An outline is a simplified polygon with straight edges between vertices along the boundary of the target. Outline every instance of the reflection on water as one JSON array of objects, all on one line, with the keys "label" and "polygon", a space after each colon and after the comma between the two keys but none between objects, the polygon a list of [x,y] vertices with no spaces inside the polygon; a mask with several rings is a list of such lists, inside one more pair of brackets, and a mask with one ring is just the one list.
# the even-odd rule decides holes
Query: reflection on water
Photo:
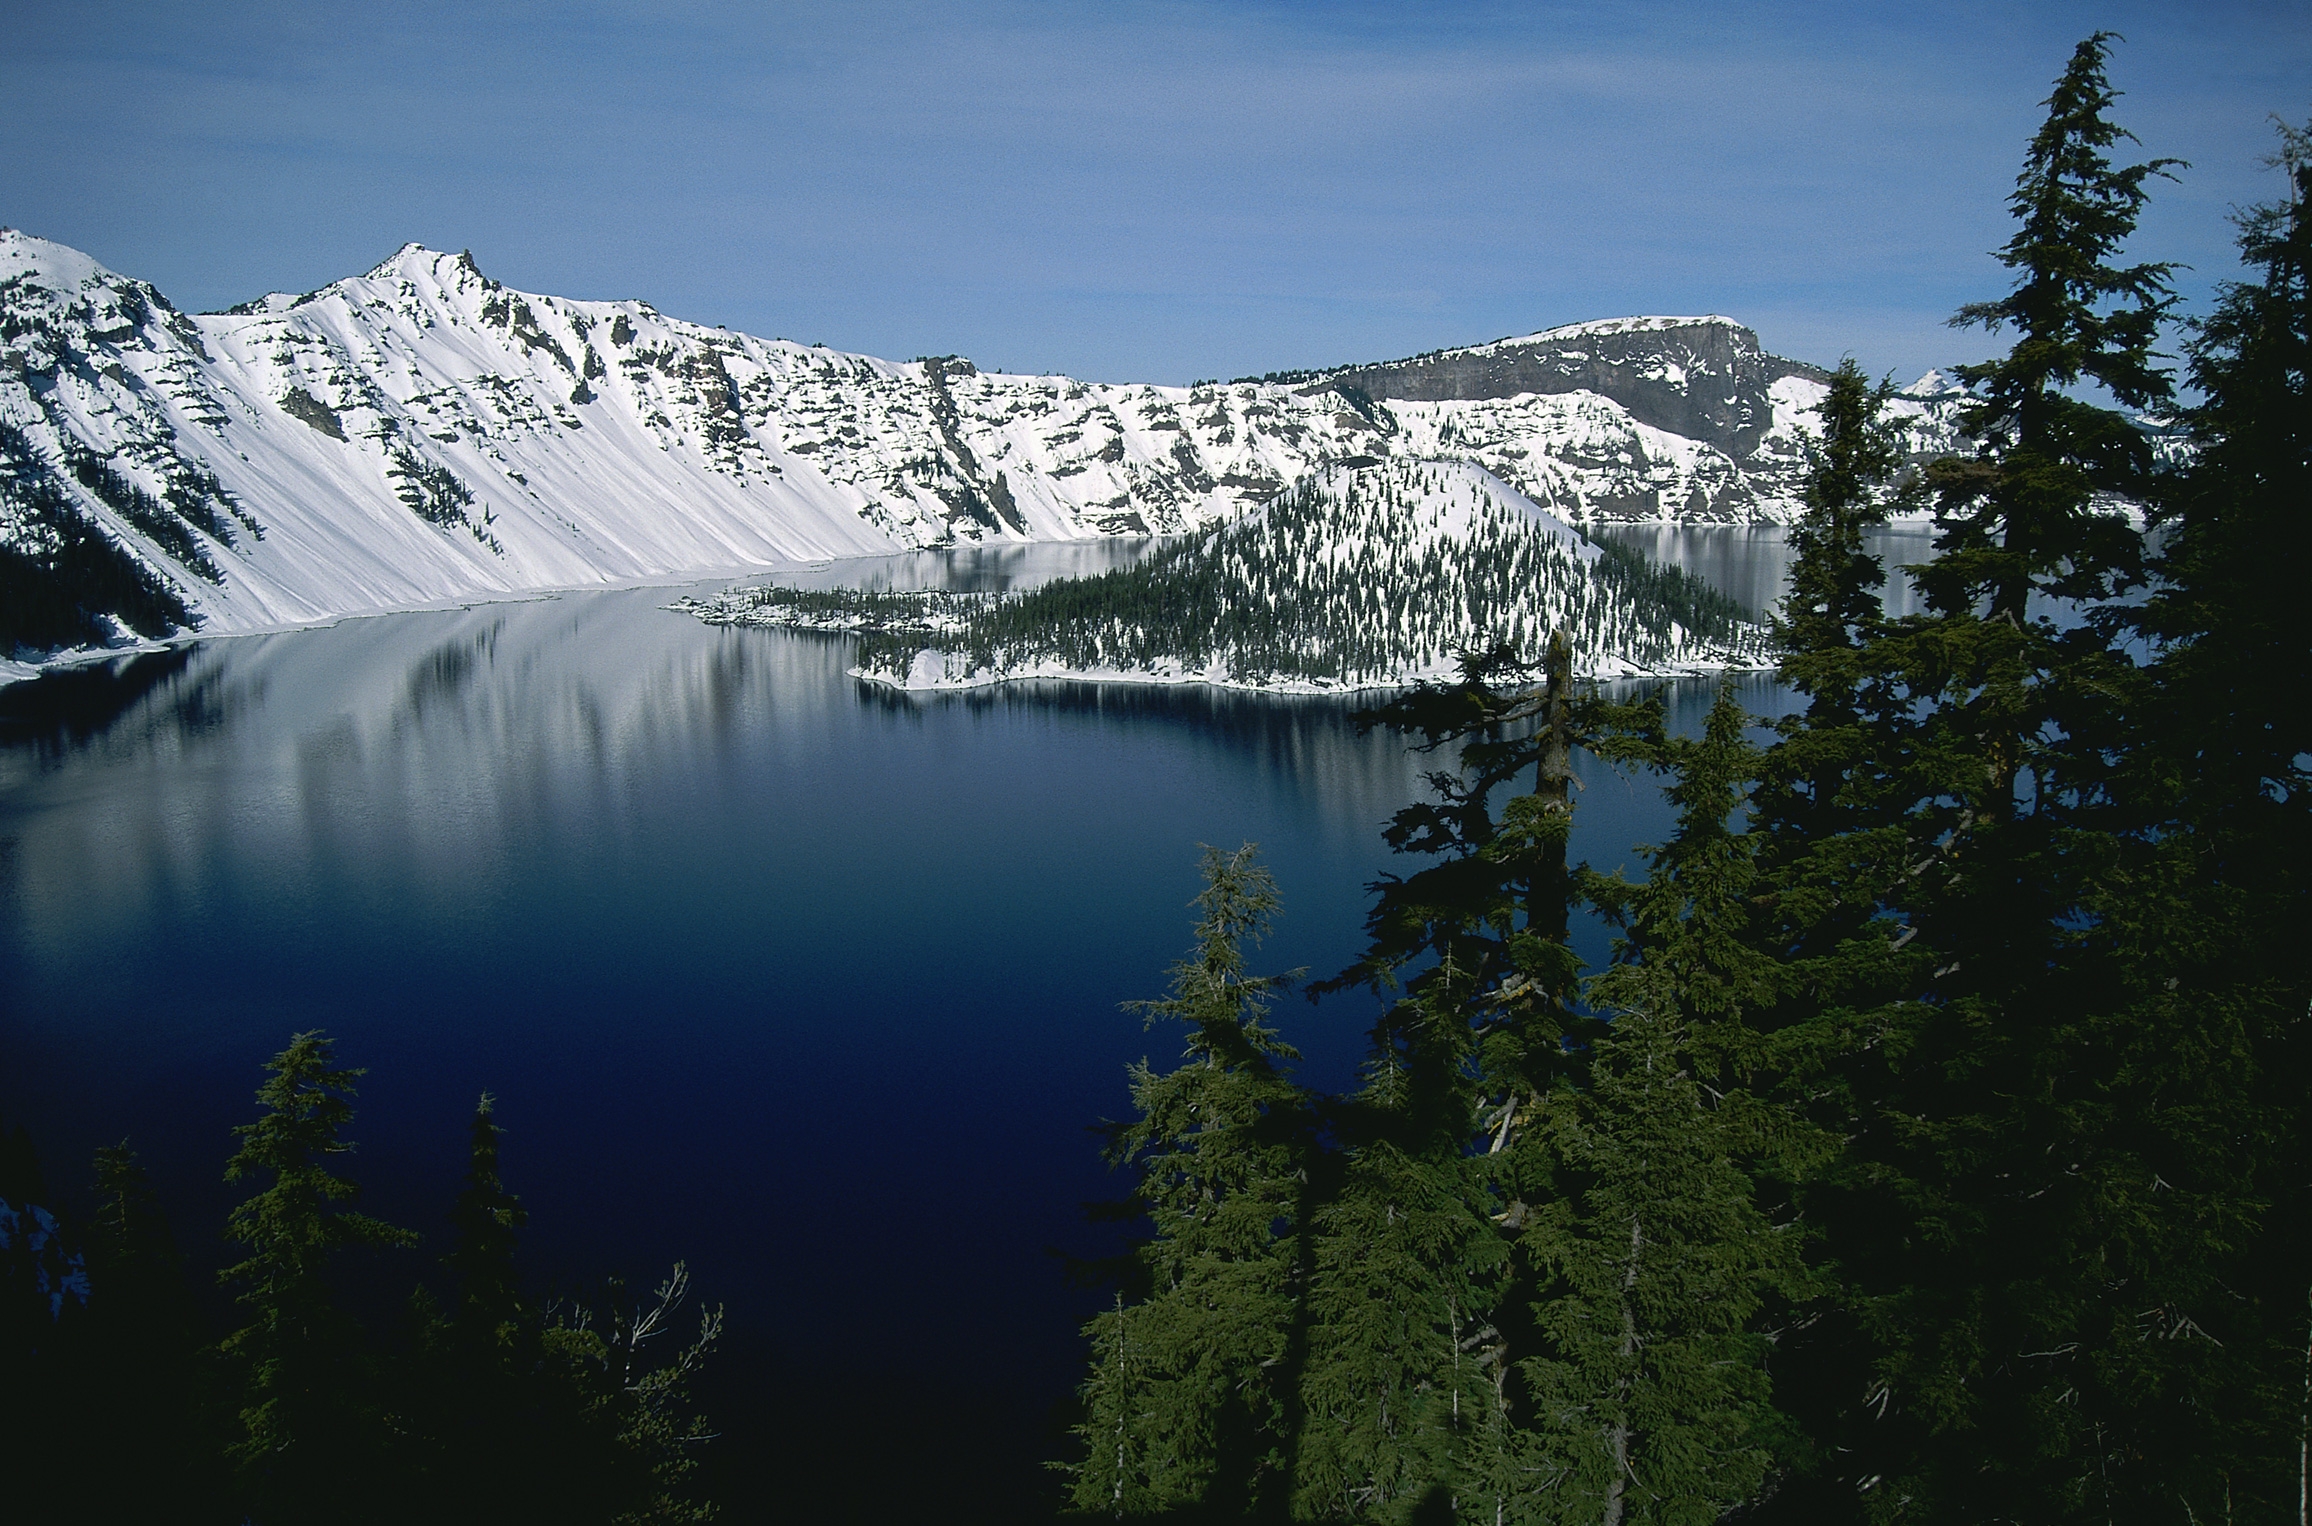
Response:
[{"label": "reflection on water", "polygon": [[185,645],[50,672],[40,681],[0,685],[0,747],[28,744],[41,755],[65,751],[105,732],[154,687],[179,674],[191,660],[194,649]]},{"label": "reflection on water", "polygon": [[1122,537],[1080,541],[963,546],[945,550],[818,562],[743,579],[747,583],[775,583],[806,588],[849,587],[876,591],[938,589],[960,592],[1019,592],[1059,578],[1086,577],[1133,564],[1162,541],[1156,537]]},{"label": "reflection on water", "polygon": [[[435,1234],[456,1179],[460,1116],[483,1087],[498,1092],[537,1266],[643,1277],[680,1255],[788,1390],[840,1394],[849,1374],[908,1365],[927,1413],[986,1415],[985,1467],[1035,1470],[1042,1414],[1072,1379],[1077,1306],[1044,1246],[1085,1243],[1075,1204],[1110,1190],[1087,1125],[1122,1108],[1125,1065],[1166,1049],[1117,1003],[1156,994],[1187,936],[1197,842],[1262,841],[1288,902],[1268,963],[1331,971],[1354,957],[1366,883],[1387,866],[1378,827],[1418,789],[1417,765],[1392,738],[1359,736],[1344,701],[1061,685],[914,699],[856,684],[841,639],[706,625],[663,609],[667,590],[639,589],[344,622],[326,629],[202,642],[0,690],[0,1121],[30,1126],[60,1183],[77,1184],[93,1147],[130,1135],[152,1163],[196,1260],[211,1259],[227,1195],[216,1174],[264,1059],[293,1030],[325,1026],[370,1073],[357,1129],[368,1208]],[[1348,1079],[1366,1016],[1342,1001],[1288,1018],[1325,1079]],[[911,1260],[880,1254],[900,1202],[911,1234],[948,1249],[937,1289],[909,1285]]]},{"label": "reflection on water", "polygon": [[[1611,525],[1598,527],[1599,532],[1658,559],[1701,575],[1759,617],[1774,611],[1783,597],[1794,556],[1787,527],[1772,525]],[[1908,523],[1877,528],[1864,535],[1865,548],[1879,559],[1889,574],[1881,598],[1888,615],[1899,617],[1925,612],[1919,592],[1898,568],[1932,560],[1932,525]]]},{"label": "reflection on water", "polygon": [[[685,1256],[705,1297],[729,1301],[744,1383],[717,1397],[731,1434],[774,1435],[788,1462],[818,1455],[871,1402],[896,1434],[957,1437],[977,1489],[1040,1488],[1041,1418],[1073,1380],[1081,1302],[1043,1248],[1087,1243],[1075,1205],[1112,1190],[1086,1126],[1125,1107],[1124,1067],[1176,1045],[1116,1005],[1158,993],[1187,936],[1197,843],[1261,842],[1286,904],[1261,966],[1336,971],[1356,955],[1368,884],[1393,864],[1378,833],[1432,765],[1390,735],[1360,735],[1353,700],[1058,683],[915,697],[855,683],[840,638],[707,626],[664,609],[669,590],[634,589],[343,622],[325,629],[199,643],[0,689],[0,1123],[29,1125],[64,1184],[97,1145],[130,1136],[153,1164],[185,1244],[212,1261],[227,1194],[216,1174],[265,1058],[292,1030],[324,1026],[369,1068],[357,1131],[366,1208],[440,1238],[472,1097],[496,1090],[535,1266],[644,1277]],[[1576,849],[1610,870],[1667,825],[1654,785],[1583,763]],[[1318,1082],[1351,1081],[1370,998],[1279,1009]],[[1056,564],[1004,548],[887,575],[972,581],[1050,576]],[[813,1414],[765,1420],[764,1393],[819,1395]],[[1697,723],[1708,685],[1672,686],[1683,723]],[[901,1414],[871,1375],[913,1374]],[[1740,681],[1754,709],[1778,705],[1771,679]]]},{"label": "reflection on water", "polygon": [[[1266,699],[1233,692],[1044,683],[923,698],[848,681],[849,643],[820,635],[709,627],[663,610],[664,590],[633,590],[345,622],[332,628],[199,643],[0,688],[0,725],[15,746],[0,748],[0,791],[20,852],[39,862],[31,879],[74,902],[115,903],[156,856],[183,860],[183,873],[202,873],[196,847],[229,829],[239,853],[265,843],[296,857],[318,836],[340,842],[358,825],[393,834],[397,852],[417,842],[399,824],[419,821],[444,870],[477,875],[522,836],[578,814],[596,831],[634,813],[631,802],[677,776],[721,766],[732,752],[934,747],[947,756],[975,732],[1067,727],[1112,736],[1169,732],[1324,804],[1325,813],[1363,833],[1419,786],[1402,748],[1358,736],[1351,703],[1321,698]],[[40,802],[50,791],[78,800],[97,788],[141,852],[89,854],[79,830],[52,841]]]}]

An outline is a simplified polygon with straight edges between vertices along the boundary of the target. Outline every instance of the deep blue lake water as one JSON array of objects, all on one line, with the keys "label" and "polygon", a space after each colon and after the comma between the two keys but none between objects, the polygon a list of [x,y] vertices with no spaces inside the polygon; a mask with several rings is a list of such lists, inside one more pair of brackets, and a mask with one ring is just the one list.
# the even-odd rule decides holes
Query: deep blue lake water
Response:
[{"label": "deep blue lake water", "polygon": [[[0,1125],[29,1127],[62,1203],[80,1202],[93,1149],[128,1136],[150,1164],[195,1267],[221,1262],[222,1165],[267,1058],[297,1029],[326,1028],[346,1062],[366,1066],[351,1165],[369,1211],[427,1233],[425,1251],[356,1273],[378,1303],[402,1294],[442,1248],[475,1095],[496,1092],[509,1181],[533,1213],[524,1253],[540,1284],[653,1279],[680,1257],[732,1329],[708,1390],[730,1487],[803,1520],[835,1493],[914,1519],[936,1498],[1027,1499],[1044,1490],[1050,1414],[1076,1381],[1077,1327],[1098,1295],[1071,1285],[1049,1248],[1098,1249],[1078,1205],[1115,1192],[1088,1126],[1125,1110],[1124,1066],[1179,1053],[1118,1003],[1157,995],[1188,940],[1198,843],[1259,842],[1285,902],[1262,964],[1332,974],[1358,952],[1366,884],[1392,865],[1379,828],[1421,785],[1400,737],[1356,734],[1353,701],[1064,684],[906,698],[859,686],[837,638],[708,627],[662,608],[673,591],[633,588],[208,642],[0,689]],[[816,580],[1013,587],[1130,549],[1037,548],[821,569]],[[1577,850],[1609,869],[1666,823],[1654,786],[1586,765]],[[1279,1008],[1318,1082],[1351,1079],[1371,997]],[[1779,537],[1731,532],[1663,545],[1755,605],[1778,570]],[[862,1479],[845,1460],[898,1439],[901,1459]],[[1753,710],[1779,710],[1784,696],[1762,675],[1742,683]],[[1697,722],[1709,686],[1683,684],[1675,703]]]}]

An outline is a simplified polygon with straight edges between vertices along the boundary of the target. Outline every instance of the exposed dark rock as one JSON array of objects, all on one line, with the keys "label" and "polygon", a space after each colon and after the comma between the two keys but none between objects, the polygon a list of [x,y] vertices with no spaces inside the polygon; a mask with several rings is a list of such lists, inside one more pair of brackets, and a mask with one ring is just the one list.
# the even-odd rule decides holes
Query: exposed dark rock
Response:
[{"label": "exposed dark rock", "polygon": [[1349,367],[1329,374],[1322,383],[1354,405],[1359,392],[1369,400],[1471,400],[1590,391],[1618,402],[1642,423],[1707,442],[1740,460],[1755,451],[1774,420],[1768,387],[1792,374],[1827,383],[1829,374],[1816,367],[1766,354],[1750,329],[1721,319],[1691,322],[1614,330],[1603,326],[1374,365]]},{"label": "exposed dark rock", "polygon": [[341,419],[336,411],[301,388],[289,388],[279,402],[283,410],[319,432],[342,442],[346,439]]}]

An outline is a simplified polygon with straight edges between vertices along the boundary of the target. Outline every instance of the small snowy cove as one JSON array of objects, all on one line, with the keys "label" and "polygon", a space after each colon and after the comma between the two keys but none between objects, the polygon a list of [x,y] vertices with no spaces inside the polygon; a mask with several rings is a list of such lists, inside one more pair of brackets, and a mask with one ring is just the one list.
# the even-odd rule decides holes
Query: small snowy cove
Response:
[{"label": "small snowy cove", "polygon": [[[296,1029],[325,1027],[367,1075],[353,1132],[366,1209],[441,1238],[473,1096],[497,1093],[509,1179],[533,1213],[525,1254],[563,1278],[650,1277],[687,1258],[700,1296],[730,1305],[726,1372],[757,1379],[708,1391],[717,1422],[808,1455],[852,1403],[890,1404],[871,1376],[905,1365],[918,1379],[894,1425],[942,1436],[975,1488],[1033,1488],[1049,1406],[1073,1385],[1085,1299],[1045,1250],[1102,1245],[1076,1206],[1112,1190],[1088,1126],[1123,1109],[1125,1066],[1174,1045],[1117,1004],[1157,994],[1188,937],[1198,843],[1260,842],[1285,900],[1263,967],[1331,973],[1357,953],[1367,883],[1394,867],[1379,832],[1431,764],[1388,734],[1358,735],[1355,698],[1056,681],[917,695],[859,682],[842,636],[711,626],[665,608],[674,589],[640,586],[343,621],[321,628],[182,642],[0,688],[0,1115],[30,1128],[63,1183],[97,1146],[129,1135],[151,1164],[190,1255],[213,1260],[229,1193],[217,1171],[266,1058]],[[1009,590],[1127,560],[1127,542],[973,549],[798,568],[783,576],[824,586]],[[1667,826],[1654,785],[1583,762],[1577,850],[1611,870]],[[1278,1009],[1317,1080],[1346,1081],[1372,1011],[1369,997]],[[1779,576],[1780,533],[1728,530],[1671,548],[1731,587]],[[1734,679],[1751,709],[1772,714],[1786,698],[1768,673]],[[1698,725],[1712,682],[1671,683],[1675,713]],[[824,1395],[812,1413],[766,1412],[768,1390]],[[941,1247],[934,1285],[893,1239]]]}]

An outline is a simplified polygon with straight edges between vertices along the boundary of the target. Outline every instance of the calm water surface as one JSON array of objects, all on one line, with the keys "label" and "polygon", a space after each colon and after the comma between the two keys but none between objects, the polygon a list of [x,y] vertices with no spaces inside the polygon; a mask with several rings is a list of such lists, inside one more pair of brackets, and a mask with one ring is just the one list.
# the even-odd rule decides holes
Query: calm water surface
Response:
[{"label": "calm water surface", "polygon": [[[1400,738],[1357,735],[1351,701],[1058,684],[910,698],[857,685],[835,638],[707,627],[664,609],[670,590],[636,589],[345,622],[327,629],[199,643],[0,690],[0,1123],[30,1127],[61,1200],[75,1205],[93,1148],[128,1136],[151,1164],[192,1262],[213,1268],[228,1191],[217,1177],[266,1059],[294,1029],[325,1027],[364,1079],[352,1166],[371,1212],[423,1230],[438,1255],[473,1098],[497,1093],[509,1180],[533,1211],[524,1254],[543,1277],[649,1279],[684,1257],[703,1296],[729,1304],[732,1332],[712,1393],[734,1489],[750,1499],[807,1497],[855,1437],[906,1435],[914,1460],[867,1490],[898,1510],[920,1482],[988,1499],[1037,1493],[1050,1412],[1076,1379],[1076,1327],[1090,1306],[1047,1248],[1097,1249],[1078,1204],[1115,1192],[1087,1126],[1125,1111],[1124,1066],[1179,1051],[1117,1005],[1157,993],[1187,940],[1198,843],[1260,842],[1286,903],[1262,964],[1331,974],[1356,954],[1367,883],[1392,866],[1378,829],[1421,785]],[[879,586],[1015,587],[1130,556],[1112,545],[969,553],[817,568],[807,578]],[[1609,869],[1665,825],[1653,786],[1587,767],[1577,849]],[[1319,1082],[1350,1081],[1372,1002],[1351,997],[1279,1012]],[[1686,548],[1690,560],[1755,605],[1779,539],[1729,532]],[[381,1305],[423,1269],[407,1260],[358,1272]],[[1754,710],[1781,706],[1770,680],[1743,686]],[[1676,703],[1697,721],[1708,687],[1682,685]]]},{"label": "calm water surface", "polygon": [[[1621,525],[1596,527],[1619,542],[1702,575],[1757,616],[1771,612],[1783,595],[1793,555],[1784,526]],[[1887,584],[1882,591],[1882,604],[1890,615],[1903,616],[1924,612],[1923,602],[1910,581],[1895,569],[1932,560],[1933,526],[1915,522],[1875,528],[1864,535],[1864,546],[1890,570]]]}]

